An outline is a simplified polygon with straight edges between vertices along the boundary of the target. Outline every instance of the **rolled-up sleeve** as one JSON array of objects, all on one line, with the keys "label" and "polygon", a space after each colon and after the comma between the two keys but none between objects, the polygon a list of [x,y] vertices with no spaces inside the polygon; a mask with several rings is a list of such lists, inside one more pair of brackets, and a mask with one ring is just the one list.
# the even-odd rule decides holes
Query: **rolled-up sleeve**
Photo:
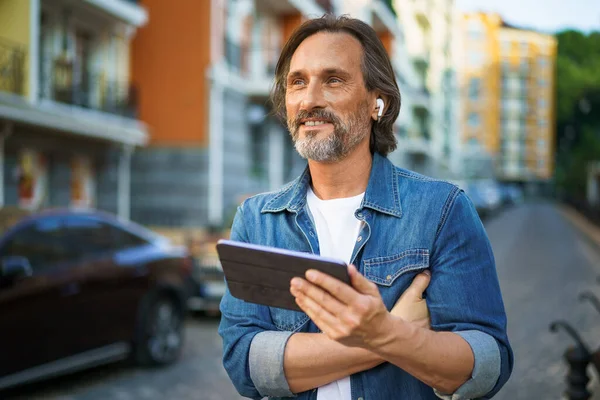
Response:
[{"label": "rolled-up sleeve", "polygon": [[499,349],[496,340],[488,334],[478,331],[474,331],[454,332],[465,340],[470,346],[474,356],[474,367],[470,379],[467,381],[452,394],[445,394],[435,390],[435,394],[442,399],[447,400],[462,400],[471,399],[472,393],[489,393],[494,387],[500,376],[501,368],[501,358]]},{"label": "rolled-up sleeve", "polygon": [[261,395],[279,397],[290,397],[294,396],[290,389],[284,373],[284,353],[287,342],[292,334],[292,332],[282,332],[266,331],[257,334],[253,339],[251,344],[249,358],[249,370],[251,378],[256,388]]},{"label": "rolled-up sleeve", "polygon": [[490,398],[499,391],[509,378],[513,367],[513,354],[508,339],[506,330],[507,322],[491,246],[482,223],[471,202],[462,191],[458,190],[449,197],[441,218],[433,248],[431,266],[432,278],[426,293],[428,306],[430,311],[432,329],[439,331],[449,331],[460,335],[470,346],[474,356],[475,363],[470,379],[461,386],[455,393],[449,394],[435,393],[441,398],[455,400],[477,398]]},{"label": "rolled-up sleeve", "polygon": [[[245,302],[232,296],[227,288],[220,304],[221,320],[218,331],[223,341],[223,365],[236,389],[242,396],[258,400],[266,396],[276,396],[289,395],[289,388],[283,372],[283,358],[285,346],[291,332],[278,332],[272,321],[268,307],[261,305]],[[248,238],[244,226],[243,206],[236,213],[231,232],[231,240],[248,242]]]}]

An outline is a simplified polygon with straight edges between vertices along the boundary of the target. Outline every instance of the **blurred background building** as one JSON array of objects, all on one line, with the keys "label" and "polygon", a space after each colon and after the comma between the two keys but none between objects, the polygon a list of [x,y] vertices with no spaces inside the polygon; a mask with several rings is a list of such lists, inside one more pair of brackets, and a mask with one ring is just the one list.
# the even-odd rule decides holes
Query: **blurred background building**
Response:
[{"label": "blurred background building", "polygon": [[134,2],[90,0],[83,1],[53,0],[0,0],[0,163],[4,171],[0,176],[0,204],[36,209],[47,206],[99,207],[128,219],[130,207],[130,157],[134,147],[145,144],[148,136],[146,125],[137,118],[134,90],[130,83],[130,65],[129,45],[138,28],[148,21],[147,11]]},{"label": "blurred background building", "polygon": [[200,227],[208,224],[219,226],[230,222],[236,207],[243,196],[280,187],[303,169],[303,163],[293,148],[285,127],[274,118],[268,104],[268,98],[273,81],[275,66],[283,45],[294,29],[305,19],[331,10],[327,2],[310,0],[243,0],[235,1],[215,0],[169,4],[161,0],[145,0],[144,4],[151,16],[150,22],[135,38],[133,48],[133,80],[140,88],[140,117],[152,127],[150,145],[134,154],[132,188],[136,195],[133,200],[132,215],[136,221],[153,226],[172,227]]},{"label": "blurred background building", "polygon": [[[555,132],[554,111],[556,40],[553,36],[509,25],[496,14],[472,13],[464,15],[462,25],[465,63],[462,68],[463,140],[467,154],[471,150],[473,157],[467,159],[469,165],[465,170],[467,177],[495,177],[501,181],[525,184],[530,189],[549,184],[553,174]],[[494,167],[492,174],[481,166],[486,164]]]},{"label": "blurred background building", "polygon": [[[136,152],[133,157],[133,190],[132,217],[139,222],[155,226],[190,227],[228,224],[241,198],[247,195],[280,187],[301,172],[305,163],[297,156],[285,127],[273,115],[268,102],[277,60],[283,45],[293,30],[306,19],[330,12],[358,17],[373,26],[390,55],[403,97],[402,109],[395,128],[399,143],[398,150],[389,156],[393,161],[415,171],[446,178],[458,178],[461,168],[459,130],[459,95],[452,39],[456,37],[456,13],[452,1],[442,0],[435,3],[353,0],[289,1],[255,0],[187,2],[174,7],[157,0],[147,0],[142,2],[151,16],[149,24],[138,32],[133,45],[133,80],[140,89],[140,117],[153,128],[149,146]],[[399,19],[394,10],[399,7],[405,10]]]},{"label": "blurred background building", "polygon": [[[418,141],[422,145],[415,147],[420,150],[411,153],[412,162],[404,162],[399,164],[421,173],[447,179],[457,179],[461,174],[462,167],[461,148],[459,139],[459,97],[456,55],[457,48],[453,46],[459,38],[456,30],[457,14],[453,0],[394,0],[392,4],[398,12],[398,22],[406,33],[407,52],[416,75],[411,81],[417,86],[417,94],[413,91],[404,91],[404,96],[418,99],[423,96],[423,101],[419,102],[412,108],[405,108],[401,113],[412,113],[415,122],[402,137],[398,147],[411,150],[415,148],[410,142]],[[409,139],[404,141],[404,135]]]},{"label": "blurred background building", "polygon": [[556,41],[552,36],[507,25],[498,15],[478,13],[460,14],[453,0],[225,0],[183,1],[173,5],[161,0],[0,0],[0,118],[1,146],[0,203],[33,208],[64,206],[96,207],[159,229],[190,229],[229,226],[237,205],[246,196],[280,187],[300,173],[306,163],[296,154],[284,124],[274,116],[269,101],[276,64],[284,42],[304,20],[327,13],[354,15],[373,26],[388,51],[402,95],[402,110],[394,128],[400,145],[389,157],[396,165],[429,175],[458,182],[477,179],[496,179],[513,183],[545,183],[553,177],[554,131],[554,75]]}]

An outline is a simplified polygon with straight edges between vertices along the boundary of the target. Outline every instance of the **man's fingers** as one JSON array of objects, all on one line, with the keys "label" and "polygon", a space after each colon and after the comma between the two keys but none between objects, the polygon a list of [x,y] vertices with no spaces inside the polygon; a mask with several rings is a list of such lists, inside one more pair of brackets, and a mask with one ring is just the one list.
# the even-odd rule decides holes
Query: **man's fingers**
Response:
[{"label": "man's fingers", "polygon": [[308,270],[306,273],[306,279],[311,283],[321,288],[329,293],[333,297],[345,304],[349,304],[353,302],[358,294],[352,287],[329,275],[316,270]]},{"label": "man's fingers", "polygon": [[348,270],[350,277],[351,282],[353,287],[360,293],[370,295],[379,296],[379,291],[377,287],[374,283],[370,281],[361,274],[358,271],[354,265],[349,265]]},{"label": "man's fingers", "polygon": [[330,313],[336,315],[340,314],[345,306],[342,302],[320,287],[315,285],[300,278],[294,278],[291,283],[291,292],[296,298],[300,294],[307,298],[309,298],[313,301],[318,304]]},{"label": "man's fingers", "polygon": [[403,296],[405,295],[413,297],[415,299],[423,299],[423,294],[427,288],[430,282],[431,278],[430,272],[427,270],[423,272],[416,275],[411,284],[406,290],[403,294]]},{"label": "man's fingers", "polygon": [[298,305],[307,315],[323,332],[330,333],[335,330],[340,324],[337,318],[310,298],[301,293],[299,293],[295,300]]}]

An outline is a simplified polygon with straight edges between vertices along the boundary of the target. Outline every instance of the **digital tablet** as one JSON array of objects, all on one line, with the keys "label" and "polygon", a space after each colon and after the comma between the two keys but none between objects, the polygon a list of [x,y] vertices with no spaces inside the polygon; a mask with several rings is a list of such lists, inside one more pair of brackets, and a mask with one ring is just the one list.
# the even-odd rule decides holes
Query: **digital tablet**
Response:
[{"label": "digital tablet", "polygon": [[305,277],[305,272],[309,269],[316,269],[328,274],[345,283],[350,284],[347,266],[343,261],[307,253],[298,252],[222,239],[217,242],[217,250],[230,293],[235,297],[245,301],[280,308],[301,311],[290,291],[290,282],[293,277]]}]

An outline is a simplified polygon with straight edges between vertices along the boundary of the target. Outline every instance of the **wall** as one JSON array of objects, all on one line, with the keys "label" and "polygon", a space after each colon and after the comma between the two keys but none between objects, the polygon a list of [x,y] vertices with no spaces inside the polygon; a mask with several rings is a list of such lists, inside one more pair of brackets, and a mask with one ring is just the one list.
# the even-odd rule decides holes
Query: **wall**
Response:
[{"label": "wall", "polygon": [[25,58],[22,72],[23,80],[23,95],[27,96],[29,92],[29,72],[28,63],[31,58],[28,53],[30,37],[30,4],[29,0],[0,0],[0,46],[14,46],[21,47],[25,54]]},{"label": "wall", "polygon": [[177,228],[202,226],[207,222],[208,164],[208,153],[206,149],[190,148],[165,148],[150,147],[134,151],[132,159],[131,211],[131,220],[145,225]]},{"label": "wall", "polygon": [[150,126],[151,132],[150,145],[184,146],[193,145],[205,146],[208,138],[208,91],[206,72],[210,62],[210,29],[211,1],[184,0],[173,3],[162,0],[144,0],[140,3],[149,10],[149,23],[138,30],[131,47],[131,82],[139,88],[139,118]]},{"label": "wall", "polygon": [[300,26],[303,21],[303,16],[299,13],[294,14],[290,14],[283,17],[283,39],[282,43],[286,43],[291,36],[295,29]]}]

